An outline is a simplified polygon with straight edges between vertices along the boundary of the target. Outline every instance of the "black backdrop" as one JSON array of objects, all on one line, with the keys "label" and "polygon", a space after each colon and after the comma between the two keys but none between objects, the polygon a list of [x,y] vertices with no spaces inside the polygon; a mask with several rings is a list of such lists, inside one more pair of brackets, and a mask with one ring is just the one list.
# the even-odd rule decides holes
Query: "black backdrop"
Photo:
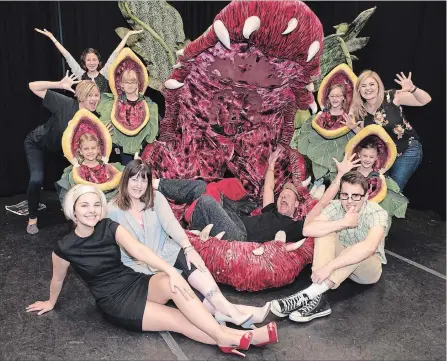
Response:
[{"label": "black backdrop", "polygon": [[[370,68],[380,73],[386,88],[398,87],[393,80],[397,71],[412,72],[414,83],[428,92],[432,97],[432,103],[420,108],[406,107],[405,111],[409,120],[419,133],[424,147],[423,163],[407,185],[405,193],[410,199],[410,207],[434,210],[445,219],[446,179],[446,157],[445,153],[446,135],[446,85],[446,2],[306,2],[321,20],[326,35],[334,32],[333,26],[343,22],[350,22],[362,11],[375,6],[378,7],[359,36],[370,36],[369,45],[354,54],[360,59],[354,63],[354,70],[358,75],[363,69]],[[23,147],[23,141],[27,133],[48,119],[49,114],[41,105],[41,101],[29,91],[27,82],[37,80],[59,80],[63,74],[64,65],[58,52],[50,40],[34,31],[35,27],[51,30],[76,59],[85,47],[96,47],[105,59],[109,56],[120,40],[114,32],[115,27],[128,26],[115,2],[0,2],[0,18],[2,41],[0,55],[1,88],[0,143],[1,158],[0,165],[0,197],[25,192],[28,180],[28,173]],[[179,11],[182,17],[186,36],[192,40],[202,34],[212,22],[214,17],[229,2],[176,1],[169,3]],[[52,188],[54,181],[58,180],[67,163],[60,155],[51,157],[46,170],[45,187]],[[164,111],[164,102],[160,93],[149,90],[147,95],[158,103],[162,116]]]}]

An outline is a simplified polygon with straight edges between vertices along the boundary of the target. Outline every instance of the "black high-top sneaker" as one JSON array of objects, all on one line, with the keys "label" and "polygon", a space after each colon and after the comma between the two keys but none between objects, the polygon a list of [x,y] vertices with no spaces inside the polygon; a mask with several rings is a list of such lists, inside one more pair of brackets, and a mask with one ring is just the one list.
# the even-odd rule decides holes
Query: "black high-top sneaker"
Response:
[{"label": "black high-top sneaker", "polygon": [[309,300],[309,297],[301,292],[292,295],[281,299],[272,301],[271,306],[271,312],[279,317],[285,317],[294,311],[308,304]]},{"label": "black high-top sneaker", "polygon": [[322,294],[309,301],[306,305],[293,312],[289,314],[289,319],[296,322],[308,322],[315,318],[327,316],[331,313],[331,309],[329,303],[328,303],[326,294]]}]

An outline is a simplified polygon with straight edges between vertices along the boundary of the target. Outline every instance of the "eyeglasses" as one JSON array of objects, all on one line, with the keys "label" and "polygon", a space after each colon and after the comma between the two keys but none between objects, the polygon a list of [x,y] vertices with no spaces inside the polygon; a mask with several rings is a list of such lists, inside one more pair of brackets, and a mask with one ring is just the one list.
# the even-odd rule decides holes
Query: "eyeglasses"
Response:
[{"label": "eyeglasses", "polygon": [[128,85],[132,85],[137,84],[137,81],[132,81],[130,82],[122,82],[123,84]]},{"label": "eyeglasses", "polygon": [[350,195],[347,193],[341,193],[339,194],[340,200],[348,200],[349,198],[354,201],[359,201],[366,195],[364,194],[355,194]]},{"label": "eyeglasses", "polygon": [[344,96],[342,95],[330,95],[329,98],[332,99],[336,99],[341,98]]}]

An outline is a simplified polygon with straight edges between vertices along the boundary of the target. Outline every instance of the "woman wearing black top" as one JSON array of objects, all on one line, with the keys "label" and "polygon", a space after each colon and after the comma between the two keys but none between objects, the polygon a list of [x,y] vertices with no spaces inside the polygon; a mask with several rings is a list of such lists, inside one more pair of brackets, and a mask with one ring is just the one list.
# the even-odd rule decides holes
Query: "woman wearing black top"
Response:
[{"label": "woman wearing black top", "polygon": [[[94,186],[76,185],[67,193],[64,203],[64,214],[76,224],[76,229],[59,241],[52,255],[53,267],[53,275],[50,286],[50,300],[35,302],[27,307],[27,312],[38,311],[39,315],[52,310],[59,296],[67,270],[70,264],[86,283],[95,299],[97,306],[108,320],[120,326],[137,331],[156,331],[167,330],[181,333],[187,337],[206,344],[217,344],[223,352],[243,355],[237,349],[247,350],[251,343],[258,346],[277,341],[276,324],[272,323],[268,325],[250,332],[240,331],[219,325],[196,296],[188,284],[176,270],[147,247],[138,241],[121,225],[105,217],[107,212],[107,206],[104,194]],[[151,276],[136,272],[121,262],[120,247],[137,259],[162,272]],[[171,299],[177,304],[178,310],[164,305]]]},{"label": "woman wearing black top", "polygon": [[[37,215],[40,196],[40,191],[43,184],[44,176],[44,161],[46,152],[62,152],[62,148],[61,143],[62,135],[70,121],[78,110],[84,108],[94,113],[99,102],[100,98],[99,90],[95,83],[91,80],[75,81],[75,75],[68,76],[69,72],[67,70],[67,75],[59,82],[39,81],[29,83],[29,87],[34,94],[43,99],[42,105],[48,109],[52,114],[49,120],[29,133],[24,141],[25,153],[30,173],[30,179],[27,192],[28,199],[29,219],[27,229],[28,234],[34,234],[38,233],[37,220]],[[50,89],[62,89],[70,91],[75,94],[77,100],[53,91]],[[72,88],[73,84],[78,84],[75,92]]]},{"label": "woman wearing black top", "polygon": [[404,73],[396,74],[398,79],[394,79],[402,88],[398,90],[384,90],[384,86],[378,74],[370,70],[366,70],[360,75],[356,84],[350,112],[351,117],[346,124],[356,133],[365,126],[376,124],[382,126],[395,143],[397,148],[397,157],[395,163],[389,171],[389,175],[398,185],[401,191],[420,164],[423,156],[422,147],[417,133],[406,119],[401,106],[423,106],[431,101],[430,95],[413,84],[410,71],[408,78]]}]

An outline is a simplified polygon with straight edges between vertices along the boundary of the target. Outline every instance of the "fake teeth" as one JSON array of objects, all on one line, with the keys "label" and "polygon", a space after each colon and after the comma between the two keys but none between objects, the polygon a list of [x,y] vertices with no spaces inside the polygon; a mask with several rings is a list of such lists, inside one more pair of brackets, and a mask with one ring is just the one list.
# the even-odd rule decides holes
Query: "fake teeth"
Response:
[{"label": "fake teeth", "polygon": [[179,56],[184,56],[184,49],[179,49],[181,50],[176,51],[176,55]]},{"label": "fake teeth", "polygon": [[314,102],[310,104],[309,106],[310,110],[311,108],[312,114],[316,114],[317,110],[317,106],[316,102]]},{"label": "fake teeth", "polygon": [[308,62],[316,55],[320,48],[320,44],[318,41],[314,41],[310,46],[308,50],[308,56],[306,62]]},{"label": "fake teeth", "polygon": [[168,79],[164,84],[167,89],[174,90],[180,88],[184,86],[184,83],[182,83],[178,81],[175,79]]},{"label": "fake teeth", "polygon": [[295,30],[298,24],[298,20],[295,18],[291,18],[288,23],[287,29],[282,32],[282,35],[285,35],[290,33],[294,30]]},{"label": "fake teeth", "polygon": [[313,82],[309,84],[304,87],[308,90],[308,91],[313,92],[315,88]]},{"label": "fake teeth", "polygon": [[229,33],[224,24],[221,20],[218,20],[214,22],[213,27],[216,35],[219,40],[227,49],[231,50],[230,45],[230,38]]},{"label": "fake teeth", "polygon": [[173,66],[173,69],[181,68],[182,66],[183,65],[179,62],[177,63]]},{"label": "fake teeth", "polygon": [[245,21],[243,29],[243,35],[245,39],[249,39],[249,38],[252,33],[260,28],[260,18],[256,16],[252,16],[248,18]]},{"label": "fake teeth", "polygon": [[221,232],[215,236],[215,238],[221,240],[225,233],[225,231],[223,231]]},{"label": "fake teeth", "polygon": [[302,182],[302,186],[304,187],[308,187],[311,181],[311,177],[310,175],[307,179]]}]

